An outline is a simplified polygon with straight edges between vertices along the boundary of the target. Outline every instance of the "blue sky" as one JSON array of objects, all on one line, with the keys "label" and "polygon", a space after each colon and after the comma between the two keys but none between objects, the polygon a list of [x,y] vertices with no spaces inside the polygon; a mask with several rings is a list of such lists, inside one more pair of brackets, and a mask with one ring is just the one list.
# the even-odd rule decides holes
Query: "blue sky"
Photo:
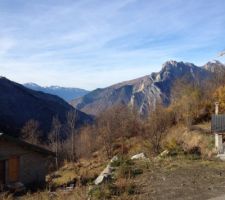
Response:
[{"label": "blue sky", "polygon": [[139,77],[159,70],[164,62],[171,59],[179,61],[192,62],[198,65],[202,65],[210,60],[215,59],[225,62],[225,58],[217,56],[219,52],[225,49],[225,0],[115,0],[111,1],[105,0],[0,0],[0,74],[20,83],[35,82],[41,85],[50,85],[73,86],[89,89],[108,86],[114,83]]}]

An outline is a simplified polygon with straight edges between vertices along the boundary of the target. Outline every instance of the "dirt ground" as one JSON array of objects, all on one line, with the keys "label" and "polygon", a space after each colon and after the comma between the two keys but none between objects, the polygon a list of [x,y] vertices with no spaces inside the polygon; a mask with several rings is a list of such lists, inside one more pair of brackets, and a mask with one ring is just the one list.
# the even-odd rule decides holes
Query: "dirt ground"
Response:
[{"label": "dirt ground", "polygon": [[[225,194],[225,162],[214,160],[213,161],[189,158],[185,157],[169,157],[154,161],[136,161],[135,166],[143,169],[143,174],[137,176],[133,179],[137,188],[137,194],[124,197],[120,196],[112,197],[112,199],[119,200],[204,200],[220,196]],[[73,191],[71,195],[58,195],[58,198],[52,198],[55,199],[72,199],[80,200],[87,199],[85,194],[88,188],[85,188]],[[42,200],[51,199],[47,193],[43,192],[44,193],[23,196],[23,197],[17,199]],[[11,199],[15,198],[6,198]]]},{"label": "dirt ground", "polygon": [[216,161],[191,160],[182,158],[180,159],[167,159],[157,162],[153,164],[140,176],[135,179],[136,183],[139,187],[140,190],[140,194],[135,196],[134,199],[145,200],[157,199],[158,200],[203,200],[208,199],[219,196],[225,193],[225,162]]}]

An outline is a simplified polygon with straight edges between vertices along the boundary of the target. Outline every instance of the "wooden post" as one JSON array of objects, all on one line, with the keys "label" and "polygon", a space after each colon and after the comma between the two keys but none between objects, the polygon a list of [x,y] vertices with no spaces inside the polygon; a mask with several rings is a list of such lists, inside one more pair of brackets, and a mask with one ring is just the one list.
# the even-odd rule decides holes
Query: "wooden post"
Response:
[{"label": "wooden post", "polygon": [[218,115],[219,113],[219,102],[215,102],[215,115]]}]

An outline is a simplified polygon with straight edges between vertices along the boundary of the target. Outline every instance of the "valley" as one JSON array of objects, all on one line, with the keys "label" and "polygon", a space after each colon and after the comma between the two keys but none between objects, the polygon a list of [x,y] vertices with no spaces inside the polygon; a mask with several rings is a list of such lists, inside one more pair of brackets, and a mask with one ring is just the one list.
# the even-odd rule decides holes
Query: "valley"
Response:
[{"label": "valley", "polygon": [[0,200],[225,200],[225,22],[225,0],[116,0],[110,1],[98,0],[0,0],[0,177]]},{"label": "valley", "polygon": [[37,91],[42,91],[42,92],[50,94],[59,96],[60,97],[66,101],[69,102],[74,99],[82,96],[88,93],[89,91],[83,89],[77,88],[66,87],[54,86],[43,87],[34,83],[25,83],[24,86],[30,89]]},{"label": "valley", "polygon": [[[220,103],[219,112],[224,112],[224,103],[223,90],[225,66],[219,62],[209,62],[201,68],[192,64],[173,61],[167,61],[163,66],[161,71],[141,78],[116,84],[107,88],[95,90],[74,101],[81,102],[74,108],[64,100],[57,96],[29,89],[5,78],[0,79],[1,95],[0,99],[1,111],[1,131],[26,141],[25,146],[31,144],[33,149],[44,148],[41,152],[50,151],[51,155],[55,155],[56,163],[50,161],[51,169],[48,173],[44,187],[27,187],[24,194],[3,192],[1,197],[5,200],[16,199],[20,200],[53,199],[90,199],[94,200],[113,199],[144,199],[209,199],[223,194],[224,184],[224,162],[216,157],[217,151],[214,145],[214,136],[211,131],[211,116],[215,110],[214,104],[215,99]],[[103,178],[100,184],[95,184],[95,180],[103,170],[109,170],[107,178]],[[132,155],[143,153],[144,158],[132,160]],[[110,160],[116,156],[118,160],[112,161],[112,167],[108,168]],[[47,135],[43,138],[34,136],[43,132]],[[91,113],[87,110],[91,108]]]}]

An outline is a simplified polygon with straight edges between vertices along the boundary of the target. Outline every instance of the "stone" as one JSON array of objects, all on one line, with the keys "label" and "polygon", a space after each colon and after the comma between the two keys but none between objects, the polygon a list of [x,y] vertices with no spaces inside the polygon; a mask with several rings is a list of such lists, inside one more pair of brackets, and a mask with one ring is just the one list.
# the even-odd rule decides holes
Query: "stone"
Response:
[{"label": "stone", "polygon": [[143,154],[145,153],[139,153],[141,154],[137,154],[131,157],[131,160],[140,159],[146,159],[145,155]]},{"label": "stone", "polygon": [[112,170],[110,164],[108,165],[107,166],[96,179],[95,182],[94,180],[95,185],[99,185],[100,184],[106,180],[109,180],[111,178],[112,174]]},{"label": "stone", "polygon": [[161,154],[160,152],[160,157],[164,157],[168,155],[169,153],[169,151],[168,150],[164,150]]},{"label": "stone", "polygon": [[111,160],[110,163],[114,163],[113,162],[118,160],[118,156],[114,156]]}]

